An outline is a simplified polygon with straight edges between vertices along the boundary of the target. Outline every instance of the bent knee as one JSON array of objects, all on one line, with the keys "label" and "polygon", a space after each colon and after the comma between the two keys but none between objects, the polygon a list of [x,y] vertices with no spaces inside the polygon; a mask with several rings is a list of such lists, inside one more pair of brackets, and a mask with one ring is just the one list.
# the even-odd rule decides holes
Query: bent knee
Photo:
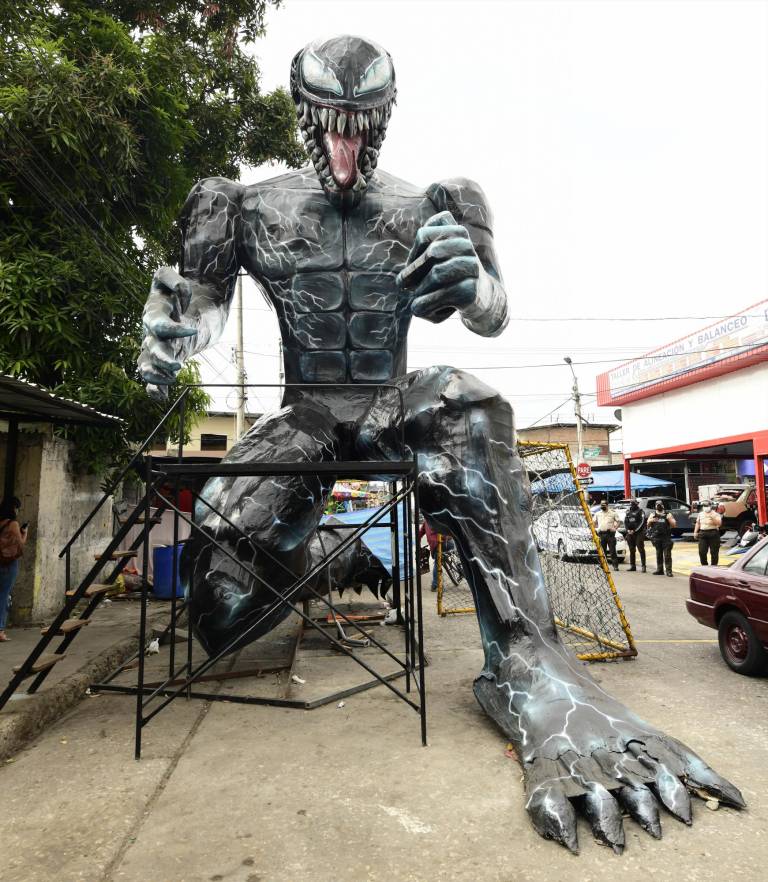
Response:
[{"label": "bent knee", "polygon": [[446,405],[464,409],[473,405],[485,405],[490,407],[511,410],[509,403],[504,399],[498,391],[472,374],[463,369],[441,365],[425,370],[422,375],[422,382],[433,390]]}]

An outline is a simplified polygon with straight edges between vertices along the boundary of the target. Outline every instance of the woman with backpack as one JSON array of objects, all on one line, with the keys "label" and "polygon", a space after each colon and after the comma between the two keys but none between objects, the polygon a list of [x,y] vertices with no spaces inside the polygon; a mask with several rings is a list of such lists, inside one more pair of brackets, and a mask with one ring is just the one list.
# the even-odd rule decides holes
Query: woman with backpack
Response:
[{"label": "woman with backpack", "polygon": [[3,500],[0,504],[0,643],[9,641],[5,631],[12,590],[18,574],[19,560],[22,555],[27,539],[27,524],[19,526],[17,516],[21,504],[18,498],[13,497]]}]

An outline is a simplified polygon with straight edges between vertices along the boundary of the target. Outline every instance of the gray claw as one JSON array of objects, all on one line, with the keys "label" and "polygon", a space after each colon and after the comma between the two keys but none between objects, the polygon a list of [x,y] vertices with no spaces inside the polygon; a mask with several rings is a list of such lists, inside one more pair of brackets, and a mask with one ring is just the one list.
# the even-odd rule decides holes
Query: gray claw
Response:
[{"label": "gray claw", "polygon": [[592,828],[593,834],[597,840],[611,847],[616,854],[621,854],[624,848],[625,841],[621,811],[612,794],[604,786],[594,783],[585,795],[584,800],[585,815]]},{"label": "gray claw", "polygon": [[669,772],[664,765],[658,764],[655,768],[655,789],[664,806],[676,817],[688,825],[692,825],[692,810],[690,797],[686,788],[681,782],[677,776]]},{"label": "gray claw", "polygon": [[724,804],[739,809],[746,808],[746,803],[740,791],[731,783],[719,775],[697,757],[690,761],[686,769],[686,783],[690,786],[703,789],[709,793]]},{"label": "gray claw", "polygon": [[616,795],[621,805],[639,825],[656,839],[662,838],[662,832],[657,801],[649,789],[644,786],[637,787],[625,786],[618,791]]},{"label": "gray claw", "polygon": [[558,789],[540,787],[536,789],[529,799],[526,807],[532,822],[537,831],[542,837],[559,842],[569,849],[573,854],[578,854],[578,846],[576,816],[574,809],[567,797]]},{"label": "gray claw", "polygon": [[168,385],[148,383],[146,389],[149,397],[154,400],[162,403],[168,401]]}]

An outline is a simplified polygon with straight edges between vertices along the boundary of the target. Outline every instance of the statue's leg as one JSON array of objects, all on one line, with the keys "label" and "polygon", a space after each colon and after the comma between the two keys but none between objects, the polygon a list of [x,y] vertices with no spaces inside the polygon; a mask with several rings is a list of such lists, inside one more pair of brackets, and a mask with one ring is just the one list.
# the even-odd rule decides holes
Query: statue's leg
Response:
[{"label": "statue's leg", "polygon": [[[335,478],[283,477],[217,477],[208,481],[195,505],[195,523],[202,529],[193,531],[182,556],[182,573],[188,592],[191,623],[196,635],[210,655],[220,651],[247,629],[251,629],[236,648],[268,632],[288,615],[291,607],[282,604],[272,609],[276,598],[267,585],[283,593],[307,570],[310,562],[309,541],[317,527]],[[226,456],[226,463],[331,461],[340,457],[335,420],[326,408],[305,400],[260,419]],[[257,579],[229,556],[233,555],[257,573]]]},{"label": "statue's leg", "polygon": [[[558,639],[531,527],[531,491],[515,444],[512,409],[496,392],[470,375],[448,368],[434,368],[404,377],[407,441],[418,460],[422,509],[436,526],[455,537],[475,600],[485,656],[485,667],[475,682],[475,694],[482,707],[515,745],[525,772],[528,811],[538,832],[577,849],[575,807],[584,811],[597,838],[619,850],[623,847],[622,808],[654,836],[661,835],[657,798],[677,817],[690,824],[691,806],[686,787],[704,789],[731,806],[744,806],[740,793],[684,745],[641,720],[594,682],[584,664],[577,661]],[[361,443],[367,454],[397,457],[396,407],[383,414],[384,401],[376,403],[361,429]]]}]

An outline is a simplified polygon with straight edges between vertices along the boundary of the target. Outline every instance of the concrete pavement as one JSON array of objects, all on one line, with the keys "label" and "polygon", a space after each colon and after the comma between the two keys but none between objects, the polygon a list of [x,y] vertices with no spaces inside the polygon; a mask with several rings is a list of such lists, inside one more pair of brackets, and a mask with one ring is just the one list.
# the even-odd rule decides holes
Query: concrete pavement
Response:
[{"label": "concrete pavement", "polygon": [[[22,688],[0,712],[0,761],[14,754],[35,735],[72,708],[83,698],[90,683],[107,675],[138,648],[138,605],[136,601],[102,601],[88,624],[68,647],[63,660],[54,666],[38,692],[30,697],[23,692],[32,681],[32,677],[22,683]],[[0,644],[0,689],[4,689],[11,677],[13,667],[22,663],[40,639],[40,625],[9,628],[10,641]],[[149,602],[148,620],[151,624],[167,617],[168,604],[163,602]],[[44,654],[52,654],[62,639],[57,637],[46,650]]]},{"label": "concrete pavement", "polygon": [[[617,581],[641,652],[638,660],[590,666],[598,680],[643,716],[689,744],[741,788],[749,805],[748,812],[710,811],[698,800],[692,829],[665,817],[663,841],[657,843],[628,821],[626,852],[619,858],[593,841],[586,824],[580,823],[581,856],[575,857],[535,834],[525,815],[519,766],[504,755],[505,741],[481,713],[470,688],[482,660],[473,616],[438,618],[427,590],[429,748],[419,745],[418,716],[381,687],[312,712],[216,703],[175,702],[145,730],[145,754],[138,764],[132,758],[132,699],[105,695],[89,698],[0,770],[6,821],[0,843],[0,876],[21,882],[218,882],[326,882],[461,880],[476,882],[542,882],[546,880],[685,880],[763,880],[768,859],[768,771],[764,757],[768,725],[768,679],[747,679],[731,673],[720,660],[714,635],[684,613],[687,581],[622,572]],[[297,691],[325,689],[354,677],[339,657],[315,645],[299,656]],[[222,689],[281,693],[285,675],[272,674],[253,681],[228,681]]]}]

